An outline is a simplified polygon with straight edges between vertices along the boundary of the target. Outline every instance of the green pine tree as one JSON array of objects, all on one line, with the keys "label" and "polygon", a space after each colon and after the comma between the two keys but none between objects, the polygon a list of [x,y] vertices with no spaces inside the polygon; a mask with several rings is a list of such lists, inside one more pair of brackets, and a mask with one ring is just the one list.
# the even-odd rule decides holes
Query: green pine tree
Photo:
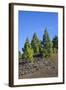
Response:
[{"label": "green pine tree", "polygon": [[18,54],[19,56],[18,55],[19,61],[20,63],[22,60],[22,54],[19,50]]},{"label": "green pine tree", "polygon": [[32,49],[33,47],[34,55],[36,55],[40,53],[40,51],[41,41],[39,40],[36,34],[37,33],[34,33],[31,43]]},{"label": "green pine tree", "polygon": [[56,52],[57,52],[58,48],[58,38],[59,37],[55,36],[52,41],[53,43],[53,51]]},{"label": "green pine tree", "polygon": [[33,62],[33,50],[30,43],[29,44],[29,39],[27,38],[25,43],[24,46],[23,51],[23,55],[22,55],[24,59],[25,57],[25,59],[30,61]]},{"label": "green pine tree", "polygon": [[49,35],[47,31],[47,29],[46,27],[43,37],[43,42],[42,40],[43,48],[43,56],[47,57],[52,55],[53,50],[52,49],[52,45],[53,47],[52,41],[50,39]]},{"label": "green pine tree", "polygon": [[19,59],[22,58],[22,55],[20,51],[19,52]]}]

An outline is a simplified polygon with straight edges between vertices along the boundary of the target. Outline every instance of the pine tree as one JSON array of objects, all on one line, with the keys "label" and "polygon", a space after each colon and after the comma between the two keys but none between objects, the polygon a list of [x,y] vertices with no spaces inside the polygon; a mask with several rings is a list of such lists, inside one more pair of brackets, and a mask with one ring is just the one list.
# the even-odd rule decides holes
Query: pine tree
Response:
[{"label": "pine tree", "polygon": [[43,42],[42,40],[43,48],[43,55],[46,57],[51,55],[53,51],[52,50],[52,45],[53,45],[51,40],[50,39],[49,35],[47,31],[47,29],[46,27],[43,37]]},{"label": "pine tree", "polygon": [[55,36],[52,41],[53,43],[53,47],[57,49],[58,49],[58,38],[59,37]]},{"label": "pine tree", "polygon": [[55,36],[52,41],[53,43],[53,51],[56,52],[57,52],[58,48],[58,38],[59,37]]},{"label": "pine tree", "polygon": [[19,52],[19,59],[22,58],[22,55],[20,51]]},{"label": "pine tree", "polygon": [[36,34],[37,33],[34,33],[31,43],[32,49],[33,47],[34,55],[36,55],[40,53],[40,49],[41,43]]},{"label": "pine tree", "polygon": [[25,44],[24,43],[23,54],[23,58],[27,59],[32,62],[33,62],[33,50],[30,43],[29,44],[29,39],[27,37]]},{"label": "pine tree", "polygon": [[19,61],[20,63],[22,60],[22,54],[19,50],[18,54],[19,56],[18,55]]}]

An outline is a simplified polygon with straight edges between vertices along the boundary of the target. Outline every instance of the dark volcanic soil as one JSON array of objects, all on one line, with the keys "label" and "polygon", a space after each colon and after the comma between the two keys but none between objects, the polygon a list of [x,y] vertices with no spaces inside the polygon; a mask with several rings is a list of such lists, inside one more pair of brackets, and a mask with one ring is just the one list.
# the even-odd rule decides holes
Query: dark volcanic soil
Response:
[{"label": "dark volcanic soil", "polygon": [[33,78],[38,78],[51,77],[57,77],[58,75],[58,56],[57,55],[53,55],[55,56],[45,59],[40,57],[34,58],[35,62],[33,63],[27,63],[29,62],[24,63],[20,62],[19,65],[19,79]]}]

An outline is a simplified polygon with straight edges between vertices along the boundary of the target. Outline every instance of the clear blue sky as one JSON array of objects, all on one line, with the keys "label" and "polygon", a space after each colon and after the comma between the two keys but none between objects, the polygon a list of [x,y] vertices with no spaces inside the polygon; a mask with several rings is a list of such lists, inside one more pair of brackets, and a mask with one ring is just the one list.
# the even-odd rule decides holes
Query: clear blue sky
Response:
[{"label": "clear blue sky", "polygon": [[21,51],[24,46],[24,44],[26,40],[27,36],[31,42],[34,33],[36,33],[39,39],[42,40],[42,39],[44,32],[44,31],[47,26],[47,30],[51,39],[52,40],[56,34],[57,36],[58,34],[58,13],[50,12],[41,12],[27,11],[19,11],[19,12],[18,16],[19,14],[18,19],[19,23],[18,21],[19,24],[18,29],[19,29],[18,33],[19,33],[18,37],[19,35],[18,39],[19,37],[18,41],[19,45],[18,44],[18,49]]}]

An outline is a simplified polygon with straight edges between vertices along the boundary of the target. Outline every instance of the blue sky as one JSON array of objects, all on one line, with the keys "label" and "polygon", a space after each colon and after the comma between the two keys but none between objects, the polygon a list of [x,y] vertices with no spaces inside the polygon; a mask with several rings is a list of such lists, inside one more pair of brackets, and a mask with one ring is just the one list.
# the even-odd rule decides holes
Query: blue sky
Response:
[{"label": "blue sky", "polygon": [[19,34],[18,37],[19,35],[18,39],[19,37],[18,41],[19,45],[18,46],[19,51],[21,51],[24,46],[24,44],[26,40],[27,36],[31,42],[34,33],[36,33],[39,39],[42,40],[42,39],[44,32],[44,31],[46,27],[49,34],[51,41],[53,39],[55,35],[58,35],[58,13],[50,12],[41,12],[27,11],[19,11],[19,13],[18,16],[19,14],[18,18],[19,22],[17,23],[19,23],[18,27],[19,31],[18,29],[19,33],[18,31]]}]

